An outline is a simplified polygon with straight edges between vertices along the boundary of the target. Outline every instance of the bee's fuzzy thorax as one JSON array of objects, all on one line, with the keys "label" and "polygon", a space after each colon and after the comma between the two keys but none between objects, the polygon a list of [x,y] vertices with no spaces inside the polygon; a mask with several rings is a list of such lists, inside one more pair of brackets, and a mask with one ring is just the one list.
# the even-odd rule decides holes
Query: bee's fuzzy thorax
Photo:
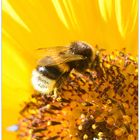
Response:
[{"label": "bee's fuzzy thorax", "polygon": [[20,140],[24,140],[28,139],[33,140],[86,140],[98,140],[102,139],[107,140],[137,140],[138,124],[138,75],[137,70],[138,68],[136,59],[125,53],[120,51],[116,51],[111,54],[103,53],[101,54],[100,67],[92,70],[88,69],[82,73],[72,70],[68,77],[59,90],[60,95],[56,100],[46,96],[46,94],[41,94],[35,91],[32,95],[31,100],[25,104],[23,108],[20,113],[21,114],[19,124],[18,137]]}]

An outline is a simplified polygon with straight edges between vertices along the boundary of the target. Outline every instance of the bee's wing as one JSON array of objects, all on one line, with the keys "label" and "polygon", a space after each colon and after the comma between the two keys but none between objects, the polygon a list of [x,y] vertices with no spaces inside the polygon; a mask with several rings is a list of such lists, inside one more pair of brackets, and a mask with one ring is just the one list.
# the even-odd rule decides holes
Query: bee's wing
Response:
[{"label": "bee's wing", "polygon": [[62,64],[68,62],[79,60],[85,59],[80,55],[77,55],[73,54],[69,53],[71,54],[62,54],[61,56],[57,55],[52,57],[50,56],[46,56],[41,59],[38,61],[38,65],[45,66],[50,66]]},{"label": "bee's wing", "polygon": [[69,44],[68,46],[57,46],[53,47],[41,48],[36,49],[36,53],[38,60],[38,65],[45,66],[59,65],[60,64],[72,61],[84,59],[83,58],[81,55],[76,55],[70,52],[69,48],[70,48]]},{"label": "bee's wing", "polygon": [[54,47],[40,48],[36,49],[35,52],[35,56],[39,59],[44,58],[42,57],[48,56],[55,57],[56,56],[61,52],[66,52],[69,48],[69,46],[56,46]]}]

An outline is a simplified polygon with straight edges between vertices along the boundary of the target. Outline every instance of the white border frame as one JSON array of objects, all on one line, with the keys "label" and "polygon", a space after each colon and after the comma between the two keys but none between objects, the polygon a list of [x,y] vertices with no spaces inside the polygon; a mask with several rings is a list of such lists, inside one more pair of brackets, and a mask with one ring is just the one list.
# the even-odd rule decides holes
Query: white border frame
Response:
[{"label": "white border frame", "polygon": [[140,21],[139,23],[140,16],[140,12],[139,7],[140,9],[140,4],[139,0],[138,1],[138,139],[140,140],[140,119],[139,121],[140,117],[140,100],[139,102],[140,98],[139,100],[140,94],[140,81],[139,83],[140,79],[140,74],[139,76],[140,72],[140,47],[139,49],[140,45],[139,43],[140,41],[140,37],[139,32],[140,34],[140,27],[139,29],[140,25],[139,27]]},{"label": "white border frame", "polygon": [[[1,77],[0,84],[0,102],[1,100],[0,105],[0,140],[2,140],[2,0],[0,0],[0,16],[1,14],[0,19],[0,28],[1,26],[0,31],[0,47],[1,45],[0,52],[1,63],[0,68],[0,79]],[[140,88],[140,84],[139,79],[140,81],[140,74],[139,76],[140,70],[140,57],[139,52],[140,54],[140,47],[139,49],[140,43],[139,45],[140,40],[139,42],[140,38],[139,34],[140,32],[139,23],[140,23],[139,21],[140,17],[140,13],[139,6],[140,8],[140,3],[138,0],[138,97],[139,97],[140,93],[139,94]],[[140,126],[140,120],[139,122],[140,116],[140,103],[139,98],[138,99],[138,119],[139,117],[138,122],[138,126]],[[140,140],[140,127],[138,127],[138,139]]]},{"label": "white border frame", "polygon": [[0,16],[1,14],[0,19],[0,47],[1,45],[0,52],[0,56],[1,60],[0,61],[1,61],[0,68],[0,80],[1,78],[0,83],[0,102],[1,100],[0,105],[0,140],[2,140],[2,81],[1,83],[2,79],[2,0],[0,0]]}]

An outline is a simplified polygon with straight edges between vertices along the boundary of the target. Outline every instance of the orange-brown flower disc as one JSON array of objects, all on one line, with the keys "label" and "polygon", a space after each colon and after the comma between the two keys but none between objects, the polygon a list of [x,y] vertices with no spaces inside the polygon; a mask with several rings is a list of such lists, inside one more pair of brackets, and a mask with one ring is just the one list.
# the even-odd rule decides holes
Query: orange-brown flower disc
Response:
[{"label": "orange-brown flower disc", "polygon": [[135,140],[138,138],[137,135],[138,128],[137,124],[138,120],[138,75],[137,71],[138,68],[136,59],[124,52],[115,51],[111,54],[104,53],[100,54],[100,63],[95,64],[93,71],[89,69],[82,73],[72,70],[69,76],[59,89],[60,96],[56,99],[49,98],[45,95],[37,93],[33,93],[31,99],[28,101],[20,112],[21,116],[19,120],[19,127],[18,136],[20,140],[63,140],[119,140]]}]

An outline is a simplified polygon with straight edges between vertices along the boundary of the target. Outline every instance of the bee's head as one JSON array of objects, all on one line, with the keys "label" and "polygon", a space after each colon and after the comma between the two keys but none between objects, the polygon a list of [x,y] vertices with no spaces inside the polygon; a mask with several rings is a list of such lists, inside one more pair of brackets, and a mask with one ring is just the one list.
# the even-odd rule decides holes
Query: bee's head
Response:
[{"label": "bee's head", "polygon": [[80,41],[76,41],[71,43],[71,48],[69,49],[73,52],[72,53],[79,55],[83,55],[82,56],[89,61],[92,59],[93,55],[93,50],[92,46],[91,46],[88,44],[84,42]]},{"label": "bee's head", "polygon": [[69,65],[72,67],[70,68],[74,68],[81,71],[82,69],[82,71],[86,69],[87,68],[89,68],[93,60],[94,55],[94,51],[93,47],[86,43],[81,41],[74,41],[76,42],[72,42],[70,46],[70,50],[73,54],[77,55],[81,55],[84,59],[83,60],[79,60],[72,62],[71,61]]}]

